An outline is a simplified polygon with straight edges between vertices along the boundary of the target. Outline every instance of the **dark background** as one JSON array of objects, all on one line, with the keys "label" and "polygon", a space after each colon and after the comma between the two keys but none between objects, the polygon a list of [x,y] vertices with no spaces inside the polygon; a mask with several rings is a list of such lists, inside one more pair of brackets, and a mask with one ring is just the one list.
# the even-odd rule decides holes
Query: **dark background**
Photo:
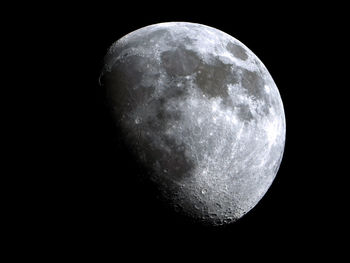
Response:
[{"label": "dark background", "polygon": [[[328,5],[282,4],[223,2],[182,3],[170,1],[155,3],[130,3],[67,5],[47,6],[38,16],[30,15],[31,24],[22,31],[32,50],[33,60],[41,67],[39,78],[46,88],[38,97],[45,106],[38,110],[43,118],[44,127],[36,134],[43,142],[40,150],[41,157],[34,162],[39,166],[37,174],[30,179],[36,190],[30,194],[36,198],[23,202],[30,207],[25,214],[26,221],[25,226],[32,233],[26,238],[39,237],[45,244],[45,249],[59,256],[71,251],[79,257],[96,258],[106,257],[158,255],[165,251],[169,255],[219,255],[234,259],[238,257],[249,259],[258,255],[264,260],[277,255],[276,251],[283,252],[283,258],[298,257],[305,253],[312,257],[328,250],[335,239],[338,210],[330,197],[341,195],[332,188],[332,181],[337,180],[335,168],[329,165],[329,157],[335,153],[329,149],[329,125],[324,125],[324,120],[336,123],[329,110],[333,105],[333,94],[326,91],[335,83],[328,80],[331,64],[324,61],[335,51],[330,41],[336,34],[335,23],[330,23],[330,16],[342,17]],[[236,223],[227,226],[214,228],[192,224],[174,214],[155,198],[153,186],[137,180],[135,176],[143,170],[134,163],[128,152],[123,147],[117,147],[118,132],[114,127],[105,98],[105,94],[98,82],[100,72],[103,66],[103,58],[111,44],[129,32],[151,24],[169,21],[184,21],[204,24],[226,32],[241,41],[261,59],[275,80],[283,101],[286,115],[287,131],[284,156],[274,183],[258,205]]]}]

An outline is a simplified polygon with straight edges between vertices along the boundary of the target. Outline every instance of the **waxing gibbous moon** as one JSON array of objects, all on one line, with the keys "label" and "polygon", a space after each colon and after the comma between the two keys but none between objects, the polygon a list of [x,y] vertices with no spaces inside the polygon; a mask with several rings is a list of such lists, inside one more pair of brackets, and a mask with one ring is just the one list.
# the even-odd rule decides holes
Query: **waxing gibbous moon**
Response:
[{"label": "waxing gibbous moon", "polygon": [[107,90],[116,122],[124,140],[141,163],[146,167],[148,178],[157,186],[162,197],[168,205],[197,222],[213,225],[226,224],[237,220],[254,207],[267,191],[274,179],[279,168],[284,150],[286,125],[282,101],[278,90],[268,70],[253,52],[235,38],[217,29],[200,24],[181,22],[170,22],[151,25],[137,30],[121,38],[111,46],[105,58],[105,65],[101,75],[101,82]]}]

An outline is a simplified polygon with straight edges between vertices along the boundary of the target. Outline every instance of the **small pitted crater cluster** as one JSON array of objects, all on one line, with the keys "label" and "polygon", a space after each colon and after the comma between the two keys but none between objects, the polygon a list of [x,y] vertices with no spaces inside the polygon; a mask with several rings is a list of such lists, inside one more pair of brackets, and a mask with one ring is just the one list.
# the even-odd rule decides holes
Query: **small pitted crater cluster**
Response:
[{"label": "small pitted crater cluster", "polygon": [[106,57],[106,64],[101,77],[101,81],[108,92],[116,120],[123,134],[123,138],[146,168],[151,180],[156,183],[164,200],[178,212],[188,216],[194,220],[205,224],[220,225],[236,221],[257,204],[271,184],[277,172],[283,154],[285,135],[285,122],[282,102],[274,81],[261,61],[246,47],[236,39],[216,29],[202,25],[182,22],[156,24],[143,28],[129,34],[113,44]]}]

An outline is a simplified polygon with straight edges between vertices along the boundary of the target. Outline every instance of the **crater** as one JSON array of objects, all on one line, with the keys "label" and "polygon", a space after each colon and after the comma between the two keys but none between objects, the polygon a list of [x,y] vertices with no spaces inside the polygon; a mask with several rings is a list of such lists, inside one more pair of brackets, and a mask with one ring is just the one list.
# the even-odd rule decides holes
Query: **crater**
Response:
[{"label": "crater", "polygon": [[229,52],[231,53],[237,58],[242,60],[246,60],[248,57],[248,56],[245,49],[239,45],[235,44],[231,42],[229,42],[226,47]]}]

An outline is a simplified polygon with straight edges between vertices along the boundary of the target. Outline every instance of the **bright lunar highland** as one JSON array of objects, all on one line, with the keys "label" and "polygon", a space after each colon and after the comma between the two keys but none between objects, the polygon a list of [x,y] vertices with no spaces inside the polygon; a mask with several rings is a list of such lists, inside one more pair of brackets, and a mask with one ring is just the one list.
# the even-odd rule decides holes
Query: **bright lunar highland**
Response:
[{"label": "bright lunar highland", "polygon": [[139,161],[146,169],[147,176],[158,188],[162,198],[170,207],[198,222],[213,225],[226,224],[237,220],[254,207],[267,191],[274,179],[279,168],[284,150],[286,125],[283,106],[279,92],[268,70],[253,52],[235,38],[217,29],[199,24],[183,22],[170,22],[151,25],[137,30],[121,38],[111,46],[105,58],[105,66],[101,75],[101,83],[106,88],[115,119],[123,138]]}]

